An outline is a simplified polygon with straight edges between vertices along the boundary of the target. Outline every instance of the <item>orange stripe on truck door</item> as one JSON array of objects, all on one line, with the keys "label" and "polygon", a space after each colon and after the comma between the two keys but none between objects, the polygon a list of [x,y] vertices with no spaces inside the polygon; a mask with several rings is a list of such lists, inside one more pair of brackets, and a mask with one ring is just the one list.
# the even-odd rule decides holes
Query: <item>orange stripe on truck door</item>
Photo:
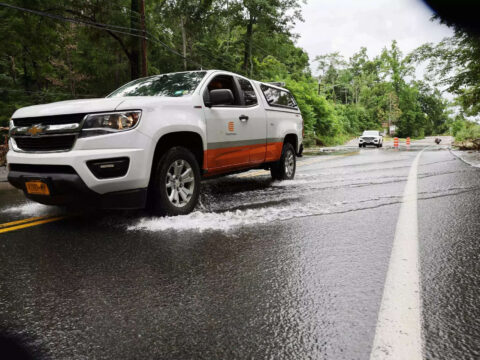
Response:
[{"label": "orange stripe on truck door", "polygon": [[[277,161],[280,158],[283,145],[283,142],[273,142],[275,143],[259,144],[219,148],[213,149],[207,149],[204,153],[204,161],[203,168],[213,173],[227,172],[239,168],[248,167],[249,165],[258,164],[265,162]],[[246,152],[250,154],[248,161],[243,160]]]}]

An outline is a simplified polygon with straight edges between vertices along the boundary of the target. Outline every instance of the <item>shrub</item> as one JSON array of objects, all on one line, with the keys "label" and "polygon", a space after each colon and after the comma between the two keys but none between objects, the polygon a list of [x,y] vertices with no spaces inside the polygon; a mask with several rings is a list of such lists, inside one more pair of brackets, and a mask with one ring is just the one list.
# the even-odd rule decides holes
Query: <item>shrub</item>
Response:
[{"label": "shrub", "polygon": [[459,142],[470,140],[480,139],[480,125],[476,124],[467,124],[467,126],[458,131],[455,136],[455,140]]}]

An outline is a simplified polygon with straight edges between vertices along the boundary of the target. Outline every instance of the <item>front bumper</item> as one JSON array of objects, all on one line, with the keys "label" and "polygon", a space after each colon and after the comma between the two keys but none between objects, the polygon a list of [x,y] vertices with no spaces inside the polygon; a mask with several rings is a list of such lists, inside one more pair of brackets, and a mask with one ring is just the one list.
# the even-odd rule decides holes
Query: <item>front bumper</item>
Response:
[{"label": "front bumper", "polygon": [[[31,179],[37,179],[45,181],[51,188],[51,196],[25,194],[31,199],[38,202],[51,205],[83,204],[83,203],[99,205],[105,208],[139,208],[144,207],[150,177],[151,149],[151,139],[138,132],[131,131],[128,137],[124,134],[101,136],[77,140],[74,150],[61,152],[21,152],[10,150],[7,155],[7,164],[16,165],[20,171],[9,171],[8,179],[12,185],[25,191],[25,181]],[[129,166],[125,175],[111,178],[97,178],[88,167],[88,162],[97,160],[112,159],[116,158],[128,158]],[[49,167],[54,169],[65,168],[71,168],[72,171],[65,173],[49,170]],[[37,169],[42,167],[46,168],[39,172]]]},{"label": "front bumper", "polygon": [[366,140],[360,139],[359,142],[361,144],[372,145],[376,145],[380,143],[379,140]]},{"label": "front bumper", "polygon": [[[147,166],[150,155],[143,149],[98,149],[94,150],[74,150],[66,152],[46,153],[26,153],[9,151],[7,155],[7,163],[12,164],[39,165],[68,166],[73,168],[77,174],[89,189],[99,194],[104,194],[108,193],[148,187],[151,168]],[[93,160],[110,159],[113,158],[128,158],[130,164],[126,175],[118,178],[100,179],[96,178],[88,167],[87,162]]]},{"label": "front bumper", "polygon": [[[8,181],[17,188],[23,190],[27,198],[40,203],[48,205],[92,206],[99,207],[105,209],[134,209],[146,207],[147,189],[143,188],[131,190],[110,192],[104,194],[100,194],[90,189],[75,171],[70,167],[53,166],[50,168],[46,165],[42,171],[20,171],[10,170],[8,174]],[[28,194],[25,187],[25,182],[31,180],[40,180],[47,184],[51,195],[36,195]]]}]

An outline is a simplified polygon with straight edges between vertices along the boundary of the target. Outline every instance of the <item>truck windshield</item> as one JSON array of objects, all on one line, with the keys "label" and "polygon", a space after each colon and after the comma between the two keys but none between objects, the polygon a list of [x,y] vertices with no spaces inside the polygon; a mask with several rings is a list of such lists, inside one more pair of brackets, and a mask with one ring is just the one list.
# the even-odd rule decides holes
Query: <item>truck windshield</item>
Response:
[{"label": "truck windshield", "polygon": [[363,134],[363,136],[378,136],[379,134],[379,132],[377,131],[364,131]]},{"label": "truck windshield", "polygon": [[207,72],[203,71],[195,71],[193,72],[187,72],[164,74],[134,80],[124,85],[106,97],[144,96],[156,96],[177,97],[192,94]]}]

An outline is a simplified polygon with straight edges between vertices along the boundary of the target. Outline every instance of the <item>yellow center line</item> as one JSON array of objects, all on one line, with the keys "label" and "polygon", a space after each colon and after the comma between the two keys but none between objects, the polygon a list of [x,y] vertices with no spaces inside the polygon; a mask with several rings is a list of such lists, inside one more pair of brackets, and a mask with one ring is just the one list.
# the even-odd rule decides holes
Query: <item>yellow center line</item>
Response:
[{"label": "yellow center line", "polygon": [[59,217],[54,217],[48,218],[41,220],[28,223],[15,226],[13,226],[6,228],[0,228],[0,233],[4,233],[12,231],[14,231],[26,228],[40,225],[52,222],[61,220],[66,218],[66,216],[61,216]]},{"label": "yellow center line", "polygon": [[6,223],[0,224],[0,229],[16,225],[43,219],[50,217],[52,216],[50,215],[46,216],[35,217],[19,220]]}]

